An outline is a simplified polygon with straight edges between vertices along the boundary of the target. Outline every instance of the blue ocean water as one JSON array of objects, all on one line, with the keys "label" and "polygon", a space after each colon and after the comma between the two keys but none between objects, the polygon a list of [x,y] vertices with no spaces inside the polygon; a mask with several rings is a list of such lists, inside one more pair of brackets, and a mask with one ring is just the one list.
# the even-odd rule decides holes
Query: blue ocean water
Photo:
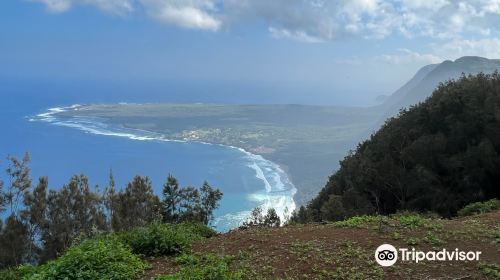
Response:
[{"label": "blue ocean water", "polygon": [[[275,207],[281,215],[285,210],[292,211],[295,206],[292,198],[295,191],[293,185],[277,165],[258,156],[250,154],[235,148],[197,143],[186,143],[166,141],[157,135],[138,135],[133,131],[125,131],[119,127],[108,127],[97,122],[78,122],[47,117],[50,108],[69,106],[76,103],[87,104],[93,103],[177,101],[190,102],[176,96],[167,96],[127,94],[110,94],[105,92],[110,88],[79,89],[75,86],[66,88],[42,83],[31,85],[19,83],[3,83],[0,87],[0,128],[2,132],[0,139],[0,156],[14,155],[20,157],[26,152],[30,153],[32,161],[30,165],[33,177],[48,176],[50,188],[58,188],[68,181],[71,175],[83,173],[89,177],[91,184],[103,187],[107,184],[109,171],[112,168],[118,188],[122,187],[136,175],[146,175],[152,179],[155,190],[159,195],[168,173],[175,175],[182,185],[201,186],[204,180],[221,189],[224,195],[213,223],[217,230],[224,231],[238,226],[255,206],[264,208]],[[5,170],[7,162],[3,160],[0,165]]]}]

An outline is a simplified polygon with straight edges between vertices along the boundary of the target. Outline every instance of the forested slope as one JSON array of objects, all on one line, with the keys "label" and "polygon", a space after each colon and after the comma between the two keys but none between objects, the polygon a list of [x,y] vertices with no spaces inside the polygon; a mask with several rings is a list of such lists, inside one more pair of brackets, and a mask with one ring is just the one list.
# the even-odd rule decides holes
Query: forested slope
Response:
[{"label": "forested slope", "polygon": [[387,120],[380,130],[375,133],[342,160],[340,169],[332,175],[322,191],[307,207],[307,215],[314,220],[336,220],[355,215],[378,212],[384,214],[393,213],[399,210],[431,211],[447,217],[455,215],[458,209],[471,202],[500,197],[499,185],[500,177],[500,75],[495,73],[490,75],[464,76],[457,80],[441,84],[427,100],[401,112],[398,116]]}]

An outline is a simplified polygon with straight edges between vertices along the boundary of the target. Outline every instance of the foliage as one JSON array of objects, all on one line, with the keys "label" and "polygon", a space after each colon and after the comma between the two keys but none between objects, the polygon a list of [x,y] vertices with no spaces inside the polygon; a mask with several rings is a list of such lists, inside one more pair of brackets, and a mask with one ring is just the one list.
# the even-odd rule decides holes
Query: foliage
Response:
[{"label": "foliage", "polygon": [[28,238],[28,234],[26,226],[14,215],[10,215],[6,220],[5,223],[0,230],[0,268],[3,267],[16,266],[22,264],[27,258],[30,243]]},{"label": "foliage", "polygon": [[221,257],[211,254],[205,255],[184,255],[178,258],[177,257],[177,262],[183,266],[178,273],[171,275],[160,276],[154,279],[157,280],[168,280],[172,279],[187,280],[234,280],[243,279],[244,271],[231,271],[230,266],[232,258],[228,257]]},{"label": "foliage", "polygon": [[494,278],[492,279],[499,279],[500,277],[500,265],[496,264],[480,263],[479,266],[480,271],[487,276],[492,277]]},{"label": "foliage", "polygon": [[19,280],[26,276],[31,275],[36,271],[36,268],[30,265],[24,265],[17,267],[13,267],[2,270],[0,270],[0,279],[5,280]]},{"label": "foliage", "polygon": [[61,257],[37,268],[35,273],[22,279],[29,280],[73,279],[90,280],[98,279],[117,280],[126,280],[135,278],[143,273],[147,266],[140,258],[132,254],[131,249],[116,239],[108,238],[100,238],[92,240],[88,240],[77,246],[71,248]]},{"label": "foliage", "polygon": [[422,217],[422,216],[418,214],[406,213],[401,213],[403,214],[399,214],[392,216],[397,220],[398,220],[401,225],[406,228],[412,229],[416,229],[426,224],[426,219]]},{"label": "foliage", "polygon": [[467,216],[484,213],[490,212],[496,210],[500,210],[500,200],[498,199],[493,199],[483,202],[477,202],[466,205],[465,207],[458,211],[458,215],[461,216]]},{"label": "foliage", "polygon": [[[431,211],[446,217],[454,216],[466,204],[500,197],[500,190],[497,185],[500,180],[500,121],[497,114],[500,110],[500,74],[496,73],[491,75],[463,76],[458,81],[450,81],[440,85],[426,101],[407,109],[403,109],[398,116],[390,119],[368,140],[363,142],[340,163],[340,169],[330,177],[329,181],[319,194],[308,206],[308,214],[312,220],[319,221],[329,218],[340,218],[372,213],[389,214],[402,210],[408,210],[422,212]],[[359,201],[359,203],[344,203],[346,196],[352,201]],[[335,201],[331,201],[334,194]]]},{"label": "foliage", "polygon": [[257,207],[252,210],[250,217],[247,220],[243,222],[242,226],[238,227],[241,229],[245,229],[253,227],[279,227],[281,224],[281,219],[277,214],[275,208],[269,208],[265,216],[262,213],[262,209],[259,207]]},{"label": "foliage", "polygon": [[212,236],[216,233],[205,225],[191,223],[171,224],[164,224],[156,222],[144,227],[134,229],[126,232],[118,233],[117,236],[122,242],[130,246],[135,254],[139,254],[147,256],[165,256],[178,254],[184,252],[190,248],[192,242],[203,238]]},{"label": "foliage", "polygon": [[348,219],[342,221],[338,221],[334,223],[335,226],[351,228],[363,228],[368,226],[368,224],[372,223],[378,220],[378,216],[372,216],[364,215],[362,216],[355,216]]},{"label": "foliage", "polygon": [[147,177],[139,176],[135,176],[131,182],[127,184],[126,188],[115,194],[110,198],[113,202],[114,209],[111,210],[113,214],[112,221],[113,230],[118,231],[131,229],[138,226],[144,226],[152,222],[160,216],[160,199],[154,194],[151,180]]},{"label": "foliage", "polygon": [[[171,222],[184,222],[178,225],[162,225],[158,223],[165,213],[159,197],[154,194],[151,180],[147,177],[137,176],[120,191],[116,190],[114,178],[111,171],[108,185],[102,193],[98,187],[91,188],[87,177],[83,175],[75,175],[62,188],[50,190],[47,177],[41,177],[37,185],[33,187],[30,176],[29,156],[27,153],[21,161],[13,157],[7,157],[10,163],[7,172],[10,184],[5,192],[3,188],[3,181],[0,179],[0,213],[8,206],[9,216],[4,220],[0,219],[0,268],[18,266],[25,263],[40,264],[60,257],[70,247],[84,240],[111,232],[119,232],[130,229],[130,233],[123,233],[115,235],[127,241],[137,252],[148,255],[166,255],[178,253],[189,247],[192,241],[214,235],[214,231],[206,226],[213,217],[213,212],[219,205],[222,194],[219,190],[211,187],[206,181],[199,190],[193,187],[177,188],[180,194],[176,200],[177,206],[173,209],[180,209],[176,220]],[[175,185],[178,181],[170,175],[166,185]],[[163,202],[168,201],[168,197],[164,197]],[[171,195],[165,191],[166,196]]]},{"label": "foliage", "polygon": [[[82,174],[71,178],[67,185],[64,185],[59,191],[50,190],[47,195],[45,191],[40,191],[37,195],[34,191],[33,196],[37,198],[41,204],[46,204],[45,208],[36,209],[42,213],[26,210],[36,215],[40,214],[44,216],[41,221],[37,221],[41,230],[41,240],[45,246],[41,256],[42,261],[53,259],[60,255],[78,238],[91,237],[97,230],[104,230],[107,228],[105,216],[103,209],[103,203],[100,195],[92,190],[89,185],[88,178]],[[46,194],[46,197],[40,197]]]},{"label": "foliage", "polygon": [[169,175],[163,189],[163,198],[162,202],[163,210],[163,220],[166,222],[193,221],[197,221],[208,225],[213,218],[213,211],[219,206],[219,202],[222,198],[223,194],[219,189],[214,189],[205,181],[200,189],[197,189],[193,187],[180,187],[177,179],[170,175]]}]

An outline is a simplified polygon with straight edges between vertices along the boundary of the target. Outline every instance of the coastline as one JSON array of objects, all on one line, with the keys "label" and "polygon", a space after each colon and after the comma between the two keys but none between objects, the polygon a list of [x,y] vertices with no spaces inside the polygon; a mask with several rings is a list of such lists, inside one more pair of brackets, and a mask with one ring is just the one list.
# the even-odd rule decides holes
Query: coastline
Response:
[{"label": "coastline", "polygon": [[[262,155],[253,153],[243,148],[235,146],[194,140],[168,139],[162,134],[152,131],[124,127],[123,125],[109,125],[104,118],[70,116],[68,119],[60,118],[56,115],[72,110],[76,110],[89,105],[83,105],[75,104],[70,106],[49,108],[47,111],[39,114],[34,117],[30,117],[28,121],[38,121],[47,122],[53,125],[58,125],[81,130],[85,132],[100,135],[130,138],[131,140],[148,141],[156,141],[199,144],[215,146],[236,150],[244,155],[251,164],[246,165],[255,171],[255,176],[263,182],[265,189],[258,193],[250,194],[248,200],[258,203],[264,212],[271,207],[276,209],[280,218],[284,219],[292,213],[296,207],[294,195],[298,192],[291,180],[287,168],[281,164],[276,163],[263,157]],[[249,209],[243,213],[232,213],[227,218],[245,220],[253,209]]]}]

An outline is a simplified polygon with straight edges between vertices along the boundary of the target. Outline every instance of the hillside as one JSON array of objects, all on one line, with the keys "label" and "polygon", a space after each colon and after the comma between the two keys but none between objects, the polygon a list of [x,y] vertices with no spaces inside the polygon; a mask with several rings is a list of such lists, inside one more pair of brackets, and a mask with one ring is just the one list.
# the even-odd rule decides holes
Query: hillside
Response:
[{"label": "hillside", "polygon": [[428,65],[421,68],[412,79],[386,99],[380,107],[385,111],[384,119],[397,114],[400,109],[416,104],[425,100],[441,82],[459,78],[463,74],[470,74],[474,75],[480,73],[490,74],[496,71],[500,70],[500,59],[489,59],[481,57],[469,56],[465,56],[453,61],[447,60],[441,63]]},{"label": "hillside", "polygon": [[361,144],[341,162],[341,168],[331,176],[325,187],[320,193],[308,206],[308,217],[313,220],[336,220],[355,215],[374,213],[393,213],[399,210],[431,211],[447,217],[456,215],[456,211],[468,203],[500,197],[500,191],[498,187],[500,164],[500,74],[481,75],[465,77],[441,85],[426,101],[403,112],[397,117],[388,120],[382,128]]},{"label": "hillside", "polygon": [[[225,256],[232,270],[244,271],[242,279],[358,279],[362,280],[373,279],[495,279],[495,274],[487,269],[496,265],[496,273],[500,273],[500,234],[499,230],[500,212],[486,214],[453,220],[428,219],[417,216],[393,216],[388,222],[396,226],[385,232],[380,232],[377,218],[372,219],[366,218],[360,221],[354,220],[342,223],[321,225],[317,224],[290,226],[279,228],[258,228],[224,234],[194,243],[194,254]],[[442,262],[424,262],[420,263],[400,262],[389,268],[383,268],[375,263],[373,255],[376,248],[383,243],[393,244],[396,248],[415,248],[422,251],[449,249],[482,251],[480,262],[462,262],[458,261]],[[150,261],[152,267],[142,279],[148,280],[153,276],[177,272],[184,267],[173,259],[156,258]]]}]

